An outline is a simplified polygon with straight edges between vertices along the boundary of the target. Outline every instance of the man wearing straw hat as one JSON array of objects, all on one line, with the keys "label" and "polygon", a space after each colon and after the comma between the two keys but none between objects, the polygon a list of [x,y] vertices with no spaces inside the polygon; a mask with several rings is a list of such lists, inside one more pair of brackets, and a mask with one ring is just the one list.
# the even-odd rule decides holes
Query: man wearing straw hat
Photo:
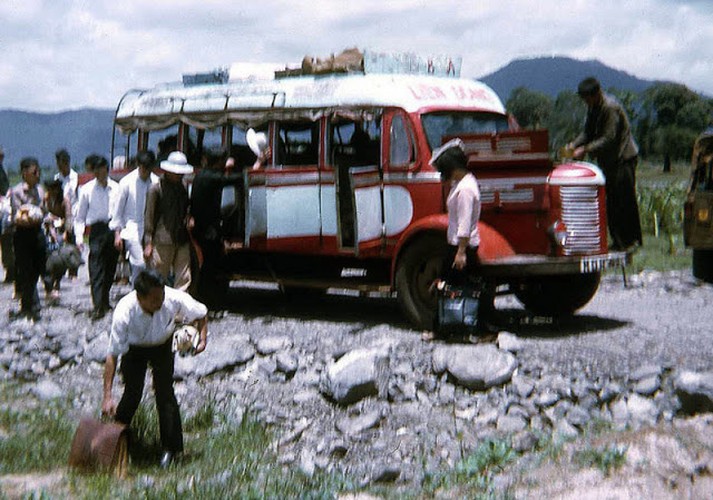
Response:
[{"label": "man wearing straw hat", "polygon": [[188,212],[189,206],[188,193],[183,183],[183,175],[193,174],[193,166],[189,164],[184,153],[174,150],[160,165],[163,175],[160,181],[149,188],[146,201],[143,239],[144,257],[148,265],[157,269],[162,276],[170,282],[169,276],[173,276],[172,287],[187,292],[191,284],[189,228],[193,224]]}]

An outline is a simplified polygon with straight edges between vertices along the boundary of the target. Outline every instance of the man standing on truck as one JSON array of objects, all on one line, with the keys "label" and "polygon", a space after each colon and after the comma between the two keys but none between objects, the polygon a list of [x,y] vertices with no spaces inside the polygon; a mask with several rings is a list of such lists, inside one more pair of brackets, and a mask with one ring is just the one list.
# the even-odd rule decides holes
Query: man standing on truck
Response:
[{"label": "man standing on truck", "polygon": [[588,111],[583,132],[567,146],[573,150],[573,157],[579,159],[589,154],[596,160],[605,175],[606,183],[606,205],[609,231],[612,239],[610,246],[611,250],[629,250],[642,245],[642,236],[635,187],[635,173],[638,157],[638,147],[633,138],[629,122],[624,109],[613,97],[602,92],[600,83],[595,77],[589,77],[580,82],[577,92],[587,105]]}]

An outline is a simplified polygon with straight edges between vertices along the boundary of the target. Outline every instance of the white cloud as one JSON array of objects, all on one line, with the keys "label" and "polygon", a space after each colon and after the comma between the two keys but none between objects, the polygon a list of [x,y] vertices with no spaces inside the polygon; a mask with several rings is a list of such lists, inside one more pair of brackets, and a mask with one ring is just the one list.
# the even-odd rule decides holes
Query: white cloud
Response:
[{"label": "white cloud", "polygon": [[478,77],[496,70],[515,58],[548,55],[566,55],[582,59],[600,59],[603,63],[647,79],[674,79],[713,96],[713,13],[707,1],[641,0],[636,2],[573,0],[566,2],[551,0],[458,1],[392,0],[316,0],[310,3],[287,0],[236,3],[226,0],[122,0],[3,0],[0,4],[2,59],[0,66],[0,107],[48,111],[88,106],[112,108],[127,89],[180,79],[181,73],[222,67],[237,61],[298,63],[304,55],[325,56],[351,46],[384,50],[455,54],[463,56],[463,76]]}]

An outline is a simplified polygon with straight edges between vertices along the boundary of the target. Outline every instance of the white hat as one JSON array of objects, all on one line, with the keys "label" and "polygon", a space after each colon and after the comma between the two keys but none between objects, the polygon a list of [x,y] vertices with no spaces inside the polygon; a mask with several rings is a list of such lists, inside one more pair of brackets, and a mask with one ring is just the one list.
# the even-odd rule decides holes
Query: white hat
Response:
[{"label": "white hat", "polygon": [[185,154],[179,151],[174,151],[169,154],[167,160],[161,161],[160,165],[161,169],[167,172],[182,175],[193,173],[193,166],[188,163]]},{"label": "white hat", "polygon": [[258,156],[266,149],[268,144],[267,135],[263,132],[257,132],[251,128],[246,132],[246,140],[248,145],[254,154]]},{"label": "white hat", "polygon": [[437,148],[433,150],[431,159],[428,164],[434,166],[436,161],[448,150],[455,147],[460,148],[464,153],[465,151],[463,141],[459,138],[455,138]]}]

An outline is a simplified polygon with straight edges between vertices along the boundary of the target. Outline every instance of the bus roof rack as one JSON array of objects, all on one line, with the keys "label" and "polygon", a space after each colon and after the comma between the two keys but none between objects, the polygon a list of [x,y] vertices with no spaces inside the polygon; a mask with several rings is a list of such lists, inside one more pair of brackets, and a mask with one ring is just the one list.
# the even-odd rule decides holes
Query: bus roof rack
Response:
[{"label": "bus roof rack", "polygon": [[444,55],[428,56],[422,56],[412,53],[385,53],[368,50],[361,51],[356,48],[349,48],[336,55],[332,54],[326,59],[315,58],[308,55],[304,56],[300,68],[288,68],[275,71],[275,78],[283,78],[307,75],[319,75],[352,73],[375,74],[414,74],[441,76],[460,77],[462,58]]},{"label": "bus roof rack", "polygon": [[210,72],[206,72],[193,74],[186,74],[182,75],[182,81],[184,86],[189,86],[220,83],[227,83],[229,80],[229,72],[228,68],[219,68]]}]

